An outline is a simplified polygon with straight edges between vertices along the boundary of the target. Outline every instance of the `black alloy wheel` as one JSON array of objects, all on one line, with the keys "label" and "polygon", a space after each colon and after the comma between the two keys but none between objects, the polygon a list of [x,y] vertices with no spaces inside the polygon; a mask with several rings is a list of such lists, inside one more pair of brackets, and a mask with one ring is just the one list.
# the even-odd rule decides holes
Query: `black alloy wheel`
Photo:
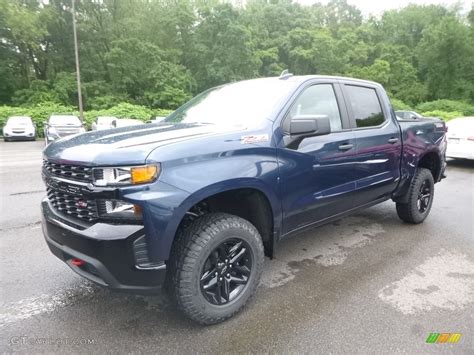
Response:
[{"label": "black alloy wheel", "polygon": [[236,299],[242,292],[246,286],[252,271],[252,257],[247,243],[239,238],[232,238],[222,243],[212,251],[205,262],[201,273],[200,284],[202,293],[206,300],[215,305],[224,305]]},{"label": "black alloy wheel", "polygon": [[431,195],[431,186],[428,180],[424,180],[420,187],[418,195],[417,203],[417,207],[420,213],[424,213],[427,209],[430,203]]},{"label": "black alloy wheel", "polygon": [[400,219],[408,223],[418,224],[424,221],[430,212],[432,206],[434,194],[434,178],[432,172],[425,168],[419,168],[415,174],[411,182],[408,190],[402,201],[398,201],[396,204],[397,213]]},{"label": "black alloy wheel", "polygon": [[263,269],[264,261],[264,249],[262,239],[256,227],[248,221],[238,216],[218,212],[206,214],[193,221],[179,232],[173,246],[170,259],[167,265],[169,279],[168,288],[176,302],[177,308],[191,319],[201,324],[215,324],[230,318],[241,310],[256,292]]}]

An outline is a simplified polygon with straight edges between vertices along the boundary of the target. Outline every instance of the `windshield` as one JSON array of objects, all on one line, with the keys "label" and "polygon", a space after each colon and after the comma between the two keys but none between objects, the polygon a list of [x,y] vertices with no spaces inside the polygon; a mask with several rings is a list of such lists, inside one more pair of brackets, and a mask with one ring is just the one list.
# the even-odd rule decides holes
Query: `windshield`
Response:
[{"label": "windshield", "polygon": [[32,121],[30,117],[24,116],[13,116],[9,118],[7,122],[7,125],[18,125],[23,126],[28,125],[32,125]]},{"label": "windshield", "polygon": [[82,124],[77,116],[69,115],[65,115],[63,116],[51,116],[49,119],[49,124],[52,125],[74,125],[79,126]]},{"label": "windshield", "polygon": [[249,124],[259,122],[267,117],[272,111],[277,103],[290,93],[294,86],[294,82],[272,78],[268,78],[238,82],[215,88],[202,93],[194,98],[171,114],[165,121],[170,122],[215,124],[247,127]]}]

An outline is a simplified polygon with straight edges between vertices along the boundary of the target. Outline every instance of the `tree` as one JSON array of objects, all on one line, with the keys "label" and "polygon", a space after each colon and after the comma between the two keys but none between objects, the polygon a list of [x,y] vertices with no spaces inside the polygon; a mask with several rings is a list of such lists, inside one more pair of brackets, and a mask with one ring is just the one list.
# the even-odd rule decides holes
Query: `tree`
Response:
[{"label": "tree", "polygon": [[[455,7],[409,5],[401,9],[386,11],[379,17],[363,18],[359,9],[343,0],[337,0],[305,6],[291,0],[249,0],[233,4],[217,0],[76,0],[76,15],[78,22],[79,50],[86,108],[107,108],[122,101],[154,107],[175,108],[193,95],[211,87],[232,81],[263,76],[275,76],[288,69],[296,74],[339,74],[371,79],[383,83],[390,95],[413,106],[427,99],[446,98],[474,102],[474,52],[474,9],[466,17]],[[28,105],[46,100],[71,106],[76,103],[74,77],[75,68],[72,34],[71,0],[0,0],[0,104]]]},{"label": "tree", "polygon": [[474,38],[467,27],[462,24],[458,19],[452,16],[444,17],[438,24],[428,26],[423,32],[423,36],[417,49],[417,58],[420,64],[420,72],[422,77],[426,82],[430,99],[446,98],[474,100]]}]

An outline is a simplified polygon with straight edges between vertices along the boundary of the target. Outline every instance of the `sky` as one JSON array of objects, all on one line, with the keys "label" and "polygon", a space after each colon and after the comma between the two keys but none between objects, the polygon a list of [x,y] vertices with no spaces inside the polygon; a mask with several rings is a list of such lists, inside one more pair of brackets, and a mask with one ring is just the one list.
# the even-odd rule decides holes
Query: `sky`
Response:
[{"label": "sky", "polygon": [[[460,3],[463,8],[463,13],[467,13],[471,8],[471,1],[467,0],[454,1],[454,0],[381,0],[347,0],[348,4],[354,5],[361,10],[364,16],[373,15],[381,15],[386,10],[401,8],[411,3],[420,5],[435,4],[450,6]],[[297,2],[302,4],[309,5],[318,2],[327,4],[328,0],[294,0]]]}]

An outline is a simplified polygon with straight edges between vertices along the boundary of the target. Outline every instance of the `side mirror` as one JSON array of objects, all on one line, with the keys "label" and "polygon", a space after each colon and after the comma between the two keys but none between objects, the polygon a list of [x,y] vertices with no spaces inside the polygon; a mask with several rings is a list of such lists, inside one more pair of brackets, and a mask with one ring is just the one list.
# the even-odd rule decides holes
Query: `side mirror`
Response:
[{"label": "side mirror", "polygon": [[306,137],[324,135],[329,134],[331,131],[329,117],[326,115],[299,115],[292,118],[290,122],[289,130],[290,136],[297,136]]}]

